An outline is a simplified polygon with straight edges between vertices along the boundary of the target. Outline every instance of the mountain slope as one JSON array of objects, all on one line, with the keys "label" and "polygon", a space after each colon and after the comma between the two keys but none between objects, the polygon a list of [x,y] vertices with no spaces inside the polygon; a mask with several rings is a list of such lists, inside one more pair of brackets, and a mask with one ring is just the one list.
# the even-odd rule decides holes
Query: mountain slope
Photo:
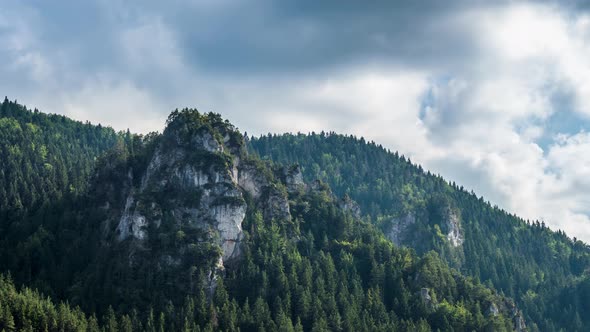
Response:
[{"label": "mountain slope", "polygon": [[277,165],[271,167],[246,154],[242,137],[231,125],[215,114],[203,114],[187,109],[173,113],[163,134],[146,145],[144,163],[139,162],[131,155],[101,172],[91,193],[92,202],[103,209],[106,217],[99,228],[103,239],[94,262],[82,276],[84,294],[82,304],[97,310],[118,302],[117,311],[126,312],[134,308],[144,313],[150,306],[165,311],[167,306],[183,307],[187,296],[197,304],[212,300],[212,308],[195,316],[204,328],[218,328],[222,330],[275,330],[279,327],[299,326],[305,330],[357,330],[453,328],[507,330],[523,322],[513,303],[452,271],[433,253],[420,259],[410,251],[394,248],[374,227],[357,220],[342,207],[326,185],[307,185],[301,181],[298,169]]},{"label": "mountain slope", "polygon": [[14,259],[15,265],[1,264],[3,270],[25,266],[35,272],[14,274],[17,284],[41,285],[44,291],[106,318],[102,324],[109,330],[130,316],[134,329],[149,330],[159,327],[166,330],[212,331],[309,330],[393,330],[426,331],[439,329],[500,331],[524,328],[524,322],[512,300],[450,268],[434,252],[418,256],[412,250],[396,247],[373,225],[357,218],[352,200],[337,198],[326,184],[319,182],[304,182],[297,167],[268,164],[246,153],[241,134],[219,116],[187,109],[173,112],[163,133],[124,141],[99,159],[87,191],[34,214],[35,219],[24,218],[28,231],[10,241],[22,252]]},{"label": "mountain slope", "polygon": [[349,196],[359,204],[363,215],[367,216],[395,243],[412,247],[420,253],[435,250],[451,265],[516,299],[526,316],[529,326],[545,331],[557,330],[562,327],[571,330],[582,330],[590,325],[590,321],[585,313],[586,301],[582,293],[567,292],[572,296],[561,295],[564,290],[579,287],[587,282],[590,263],[590,250],[586,244],[570,239],[562,232],[552,232],[541,223],[525,221],[490,205],[481,198],[424,170],[396,153],[392,153],[377,145],[354,137],[323,133],[308,135],[271,135],[250,139],[249,148],[262,157],[281,163],[298,163],[306,180],[319,178],[329,184],[337,194]]},{"label": "mountain slope", "polygon": [[93,171],[95,159],[116,144],[118,140],[130,139],[130,135],[117,135],[113,129],[74,121],[62,116],[45,114],[36,110],[32,111],[6,98],[0,106],[0,157],[3,162],[0,166],[0,217],[6,218],[23,213],[51,201],[60,200],[64,195],[82,193],[86,188],[86,182]]},{"label": "mountain slope", "polygon": [[[71,120],[63,116],[45,114],[36,110],[29,110],[23,106],[5,99],[0,107],[0,190],[0,264],[4,270],[10,270],[17,281],[38,289],[48,294],[53,294],[48,285],[52,279],[64,279],[63,274],[69,274],[73,272],[60,265],[63,256],[68,254],[61,251],[59,243],[81,241],[79,228],[68,229],[68,222],[74,215],[66,215],[65,211],[78,197],[86,192],[90,176],[94,173],[97,158],[116,145],[122,146],[136,139],[132,134],[118,134],[112,129]],[[47,264],[40,264],[41,260]]]}]

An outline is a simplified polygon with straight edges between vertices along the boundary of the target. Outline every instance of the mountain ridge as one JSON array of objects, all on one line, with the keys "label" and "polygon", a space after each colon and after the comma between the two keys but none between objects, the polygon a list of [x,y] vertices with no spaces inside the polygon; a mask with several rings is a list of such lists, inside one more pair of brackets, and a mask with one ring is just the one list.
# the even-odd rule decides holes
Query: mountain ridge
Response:
[{"label": "mountain ridge", "polygon": [[[11,271],[17,283],[36,287],[58,299],[66,299],[80,305],[88,313],[98,312],[102,325],[136,315],[146,321],[160,312],[165,330],[237,330],[273,330],[285,326],[289,330],[417,330],[442,329],[535,330],[565,324],[551,317],[549,323],[538,321],[529,303],[518,297],[515,303],[501,291],[496,293],[492,279],[462,276],[452,265],[468,276],[473,242],[471,213],[455,196],[433,195],[454,186],[418,177],[413,186],[400,186],[405,198],[388,205],[386,191],[372,190],[377,197],[363,196],[352,190],[346,191],[347,180],[356,181],[357,177],[339,171],[331,163],[318,164],[319,176],[309,177],[313,164],[263,161],[252,153],[256,140],[245,140],[231,124],[214,113],[203,114],[188,108],[171,113],[164,133],[141,136],[121,132],[110,150],[96,161],[94,175],[88,179],[88,190],[57,205],[50,204],[44,209],[25,213],[24,219],[0,220],[2,226],[9,221],[21,230],[15,238],[0,240],[0,268]],[[386,237],[393,215],[380,214],[380,209],[398,211],[397,217],[414,213],[415,240],[422,241],[415,249],[399,247]],[[220,224],[218,205],[236,212],[241,224],[227,232]],[[385,171],[384,156],[370,150],[372,165]],[[342,152],[353,146],[358,160],[364,158],[364,146],[352,143],[338,147]],[[562,293],[575,294],[583,283],[560,283]],[[400,179],[414,173],[408,165],[389,172]],[[348,167],[357,169],[373,185],[371,174],[351,160],[345,160]],[[274,145],[302,157],[297,144]],[[588,265],[582,260],[569,262],[568,271]],[[542,234],[550,234],[543,227],[517,225]],[[444,216],[455,215],[447,226],[439,221]],[[146,325],[134,322],[133,330],[145,330]],[[18,257],[9,259],[16,246],[21,249]],[[327,175],[341,174],[339,182],[334,182]],[[434,193],[427,197],[415,189]],[[82,259],[66,255],[76,251]],[[470,204],[481,205],[479,198]],[[570,274],[583,276],[583,271]]]},{"label": "mountain ridge", "polygon": [[[396,153],[392,153],[381,146],[352,136],[321,133],[317,134],[289,134],[254,137],[249,140],[251,151],[266,159],[301,165],[304,177],[308,180],[318,178],[325,180],[339,195],[347,194],[359,203],[362,214],[369,217],[394,242],[414,248],[421,254],[434,249],[451,265],[515,298],[528,314],[527,321],[539,322],[542,330],[555,330],[553,322],[562,319],[559,314],[554,314],[551,321],[544,322],[552,311],[562,313],[573,321],[583,311],[585,300],[579,295],[566,299],[559,295],[560,289],[569,288],[571,284],[588,285],[589,246],[578,240],[569,239],[563,231],[553,232],[540,222],[529,222],[494,206],[461,187],[427,171]],[[561,302],[554,306],[548,306],[546,302]],[[564,318],[560,324],[568,324]]]}]

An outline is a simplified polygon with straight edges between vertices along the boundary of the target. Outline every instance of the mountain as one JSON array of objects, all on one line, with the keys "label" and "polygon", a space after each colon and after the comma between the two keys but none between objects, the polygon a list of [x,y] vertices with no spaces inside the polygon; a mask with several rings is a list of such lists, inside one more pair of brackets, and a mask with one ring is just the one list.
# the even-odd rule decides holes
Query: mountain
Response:
[{"label": "mountain", "polygon": [[[79,229],[68,229],[66,224],[74,215],[65,213],[77,198],[87,192],[90,176],[94,173],[97,159],[116,145],[122,146],[131,141],[134,136],[129,133],[116,133],[113,129],[72,120],[63,116],[43,113],[26,107],[5,98],[0,107],[0,189],[0,259],[2,270],[11,271],[16,280],[50,295],[54,295],[53,290],[47,286],[51,279],[64,280],[63,274],[72,273],[61,266],[61,258],[69,253],[62,252],[59,243],[82,241]],[[54,289],[64,289],[67,285],[62,285]]]},{"label": "mountain", "polygon": [[360,138],[329,133],[271,135],[249,139],[249,149],[262,158],[281,163],[300,165],[305,180],[320,179],[329,185],[337,195],[346,196],[358,203],[359,214],[381,230],[382,234],[398,245],[414,248],[419,255],[434,250],[452,267],[514,299],[523,312],[530,330],[555,331],[560,329],[584,331],[590,328],[589,306],[590,292],[590,248],[584,242],[568,238],[562,231],[554,232],[538,221],[530,222],[492,206],[481,197],[422,169],[397,153],[393,153],[378,145]]},{"label": "mountain", "polygon": [[[40,206],[26,206],[16,220],[9,214],[1,223],[17,229],[9,239],[3,233],[0,269],[11,276],[17,286],[7,286],[13,294],[30,294],[24,286],[36,288],[52,297],[53,301],[67,301],[84,311],[75,321],[107,330],[270,331],[351,331],[398,330],[409,331],[454,330],[522,331],[526,329],[520,310],[510,298],[452,268],[434,251],[421,253],[395,245],[369,217],[360,218],[356,202],[321,181],[307,180],[296,165],[266,162],[249,152],[243,136],[227,121],[214,113],[202,114],[192,108],[172,112],[163,133],[141,136],[124,133],[114,135],[112,148],[96,159],[75,150],[70,151],[85,164],[95,168],[87,178],[80,177],[80,190],[52,197]],[[12,126],[27,127],[29,111],[12,105]],[[14,311],[0,316],[0,326],[11,330],[10,317]],[[79,135],[104,130],[85,123]],[[3,148],[15,142],[11,134],[3,136],[0,143]],[[67,317],[58,316],[48,330],[65,322]],[[91,330],[80,325],[65,330]],[[34,295],[29,303],[37,303],[40,296]],[[93,149],[92,143],[79,148]],[[95,314],[101,318],[90,324]],[[64,120],[74,127],[81,124]],[[3,308],[13,308],[1,301]],[[39,118],[52,117],[38,113]],[[25,194],[33,188],[22,188]],[[42,308],[28,312],[44,312]]]}]

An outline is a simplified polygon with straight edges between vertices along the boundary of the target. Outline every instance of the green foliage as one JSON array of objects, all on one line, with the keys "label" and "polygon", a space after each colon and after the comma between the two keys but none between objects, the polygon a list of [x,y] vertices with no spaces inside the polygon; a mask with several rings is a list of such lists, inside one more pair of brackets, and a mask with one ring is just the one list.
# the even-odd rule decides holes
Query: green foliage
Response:
[{"label": "green foliage", "polygon": [[88,180],[93,171],[95,158],[115,145],[117,141],[125,139],[124,135],[118,135],[112,129],[74,121],[60,115],[46,115],[35,110],[31,111],[25,107],[5,99],[0,106],[0,165],[0,215],[2,227],[28,212],[52,201],[58,200],[65,196],[83,193],[87,187]]},{"label": "green foliage", "polygon": [[[351,136],[321,133],[308,135],[271,135],[250,139],[249,149],[263,158],[286,164],[299,163],[306,181],[319,179],[328,184],[337,195],[348,195],[360,205],[362,212],[373,220],[376,225],[385,230],[390,219],[412,213],[417,219],[411,230],[412,237],[408,242],[420,255],[434,249],[450,264],[465,274],[491,286],[514,298],[523,312],[531,330],[552,331],[562,328],[568,330],[587,330],[590,326],[590,319],[584,306],[587,301],[580,292],[575,292],[588,277],[583,274],[590,269],[590,248],[580,241],[569,239],[562,231],[552,232],[543,223],[526,221],[495,207],[460,187],[424,170],[397,153],[393,153],[374,143]],[[448,208],[452,209],[460,218],[465,241],[460,248],[451,248],[446,240],[447,229],[444,220]]]},{"label": "green foliage", "polygon": [[27,288],[18,291],[10,278],[0,274],[0,330],[7,331],[92,331],[99,328],[94,321],[81,311],[79,307],[74,308],[65,303],[61,303],[57,305],[37,292]]},{"label": "green foliage", "polygon": [[[512,300],[479,282],[491,283],[508,295],[514,295],[537,328],[564,326],[571,316],[573,330],[587,326],[583,296],[590,296],[590,286],[584,274],[589,262],[585,245],[541,227],[530,227],[436,177],[424,174],[420,168],[369,143],[335,135],[269,137],[251,142],[263,156],[271,150],[274,159],[290,164],[299,161],[308,180],[320,178],[313,189],[287,192],[281,163],[271,164],[245,154],[241,133],[215,113],[203,114],[191,109],[172,112],[164,134],[131,135],[25,110],[21,106],[5,101],[0,119],[1,135],[7,136],[0,147],[5,155],[17,161],[35,160],[28,172],[15,165],[0,170],[6,185],[0,187],[0,198],[14,203],[3,215],[1,226],[0,268],[11,271],[17,285],[34,287],[57,301],[67,301],[58,305],[25,287],[18,292],[10,279],[0,276],[0,330],[114,331],[362,331],[511,330],[513,326]],[[180,146],[191,152],[180,162],[229,171],[233,157],[238,157],[288,200],[292,220],[264,219],[264,206],[257,205],[249,195],[244,196],[247,208],[240,258],[217,270],[221,250],[216,239],[210,240],[208,230],[188,226],[173,211],[178,202],[198,203],[203,193],[198,190],[181,190],[177,183],[148,187],[137,198],[139,212],[149,214],[151,201],[161,207],[160,224],[148,223],[146,241],[129,239],[119,242],[112,238],[113,222],[119,216],[129,192],[139,186],[157,147],[164,149]],[[416,231],[428,240],[418,250],[396,247],[382,234],[380,220],[422,210]],[[473,278],[466,278],[446,263],[457,253],[445,245],[443,217],[449,207],[461,215],[467,236],[463,257],[452,262]],[[572,303],[561,321],[549,315],[537,321],[534,311],[550,293],[555,303]],[[366,215],[360,220],[341,207],[332,192],[341,197],[346,194],[359,202]],[[112,133],[112,140],[62,143],[61,138],[76,141],[73,136],[98,135],[104,131]],[[52,172],[52,190],[44,190],[43,172]],[[87,169],[76,174],[69,162],[79,157],[78,165]],[[16,173],[31,174],[31,179],[11,180]],[[560,269],[563,280],[541,264]],[[230,198],[216,202],[224,205],[243,202]],[[489,245],[483,242],[483,231],[492,234]],[[500,309],[497,316],[488,312],[492,303]],[[551,255],[536,251],[544,244]],[[512,257],[517,249],[529,257]],[[553,261],[566,257],[566,267]],[[523,262],[525,271],[510,265]],[[39,197],[37,206],[26,195]],[[558,282],[548,291],[543,290],[550,282]],[[61,155],[62,162],[55,162],[55,154]],[[34,137],[50,133],[43,140]]]}]

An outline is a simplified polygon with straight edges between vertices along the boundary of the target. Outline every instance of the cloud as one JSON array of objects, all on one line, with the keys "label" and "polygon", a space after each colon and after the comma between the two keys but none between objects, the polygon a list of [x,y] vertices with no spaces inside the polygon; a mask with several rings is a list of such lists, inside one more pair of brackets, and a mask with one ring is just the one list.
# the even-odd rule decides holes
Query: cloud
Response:
[{"label": "cloud", "polygon": [[0,0],[0,76],[0,89],[12,98],[44,110],[140,132],[161,129],[168,113],[174,108],[187,106],[221,113],[248,133],[331,130],[367,137],[403,154],[509,210],[530,219],[543,218],[552,227],[590,241],[590,225],[588,203],[590,160],[581,156],[590,146],[589,136],[584,130],[590,123],[590,18],[586,2],[564,2],[464,1],[441,2],[377,1],[365,4],[307,1],[288,2],[270,1],[140,1],[118,2],[104,0],[24,3],[19,1]]},{"label": "cloud", "polygon": [[[471,26],[478,31],[480,48],[485,51],[476,58],[463,71],[454,73],[457,77],[431,87],[430,97],[424,115],[424,122],[428,127],[432,143],[447,146],[444,158],[434,158],[422,161],[440,171],[445,175],[483,194],[494,202],[526,218],[543,218],[553,229],[564,228],[569,234],[590,240],[590,222],[587,211],[582,208],[588,202],[583,170],[588,167],[588,162],[570,151],[580,152],[585,147],[576,128],[559,128],[571,131],[566,134],[555,133],[551,122],[559,117],[556,113],[573,113],[585,117],[588,104],[586,86],[590,83],[587,60],[589,36],[584,28],[588,19],[587,14],[574,15],[552,5],[528,5],[511,5],[495,10],[468,13],[466,17],[473,19]],[[559,138],[550,143],[540,138],[548,135]],[[462,172],[470,169],[467,176]]]}]

